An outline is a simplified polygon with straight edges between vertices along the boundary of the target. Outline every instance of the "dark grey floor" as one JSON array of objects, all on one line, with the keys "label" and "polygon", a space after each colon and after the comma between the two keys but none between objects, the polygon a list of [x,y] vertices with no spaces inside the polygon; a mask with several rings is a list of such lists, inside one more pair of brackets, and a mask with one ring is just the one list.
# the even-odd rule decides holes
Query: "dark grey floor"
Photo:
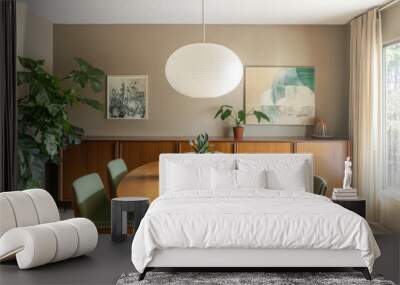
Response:
[{"label": "dark grey floor", "polygon": [[381,252],[381,256],[375,261],[374,266],[374,272],[381,274],[387,279],[392,281],[396,283],[396,284],[400,284],[400,236],[392,234],[378,233],[373,233]]},{"label": "dark grey floor", "polygon": [[[20,284],[115,284],[122,273],[131,272],[135,271],[130,258],[132,236],[123,242],[116,243],[111,241],[110,235],[100,235],[98,245],[95,251],[88,255],[28,270],[19,270],[16,262],[12,262],[0,264],[0,285]],[[380,229],[377,225],[371,224],[374,235],[382,252],[382,256],[376,260],[374,268],[375,273],[383,274],[385,278],[393,281],[397,284],[400,284],[400,238],[395,235],[386,233]],[[74,217],[70,210],[61,213],[62,219]]]},{"label": "dark grey floor", "polygon": [[115,284],[122,273],[135,271],[130,258],[131,238],[123,242],[116,243],[111,241],[110,235],[100,235],[98,245],[95,251],[87,256],[83,256],[72,259],[59,262],[28,270],[19,270],[17,266],[16,262],[0,263],[0,285],[19,284]]}]

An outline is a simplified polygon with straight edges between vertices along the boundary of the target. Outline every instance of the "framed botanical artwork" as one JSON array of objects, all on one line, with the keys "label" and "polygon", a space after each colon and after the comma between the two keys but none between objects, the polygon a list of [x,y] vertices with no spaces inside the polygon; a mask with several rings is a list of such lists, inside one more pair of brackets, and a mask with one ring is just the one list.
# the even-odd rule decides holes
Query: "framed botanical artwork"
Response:
[{"label": "framed botanical artwork", "polygon": [[[315,67],[277,67],[255,66],[247,66],[245,69],[245,108],[247,112],[253,109],[260,110],[267,114],[271,118],[269,122],[263,121],[259,124],[288,125],[313,125],[315,120]],[[247,124],[258,124],[255,117],[249,117],[246,121]]]},{"label": "framed botanical artwork", "polygon": [[107,77],[107,119],[148,119],[148,75],[113,75]]}]

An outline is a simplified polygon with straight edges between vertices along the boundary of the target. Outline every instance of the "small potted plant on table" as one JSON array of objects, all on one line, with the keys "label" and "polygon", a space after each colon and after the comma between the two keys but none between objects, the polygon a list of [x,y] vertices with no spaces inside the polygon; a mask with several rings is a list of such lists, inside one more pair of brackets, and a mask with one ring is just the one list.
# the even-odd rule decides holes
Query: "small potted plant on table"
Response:
[{"label": "small potted plant on table", "polygon": [[214,118],[218,118],[218,117],[222,120],[230,119],[234,123],[233,130],[234,135],[234,139],[243,139],[244,128],[243,126],[245,122],[246,117],[251,116],[255,116],[259,124],[263,118],[267,121],[270,121],[269,117],[262,111],[252,110],[246,113],[244,110],[235,111],[232,106],[228,105],[222,105],[218,110]]}]

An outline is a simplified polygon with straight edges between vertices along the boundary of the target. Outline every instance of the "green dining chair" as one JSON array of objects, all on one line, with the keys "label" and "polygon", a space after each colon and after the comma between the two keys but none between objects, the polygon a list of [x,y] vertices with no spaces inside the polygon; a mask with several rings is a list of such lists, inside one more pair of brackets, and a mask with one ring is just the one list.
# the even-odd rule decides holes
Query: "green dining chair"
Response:
[{"label": "green dining chair", "polygon": [[314,175],[314,186],[313,190],[314,194],[316,194],[324,196],[326,195],[327,189],[328,189],[326,180],[322,177]]},{"label": "green dining chair", "polygon": [[77,179],[73,182],[73,188],[75,196],[76,209],[78,216],[88,218],[95,224],[97,228],[110,228],[111,224],[111,219],[110,202],[105,191],[103,183],[100,177],[97,173],[93,173],[84,176]]},{"label": "green dining chair", "polygon": [[[111,197],[116,197],[116,194],[117,188],[119,184],[122,179],[128,172],[127,166],[126,165],[123,159],[114,159],[116,160],[109,161],[107,165],[108,176],[109,176],[110,181]],[[131,226],[134,224],[134,214],[133,212],[129,212],[127,217],[128,221],[128,225]]]},{"label": "green dining chair", "polygon": [[108,161],[107,167],[108,175],[109,175],[112,192],[112,197],[116,197],[116,193],[118,185],[122,179],[128,172],[127,166],[126,165],[123,159],[117,159],[109,162]]}]

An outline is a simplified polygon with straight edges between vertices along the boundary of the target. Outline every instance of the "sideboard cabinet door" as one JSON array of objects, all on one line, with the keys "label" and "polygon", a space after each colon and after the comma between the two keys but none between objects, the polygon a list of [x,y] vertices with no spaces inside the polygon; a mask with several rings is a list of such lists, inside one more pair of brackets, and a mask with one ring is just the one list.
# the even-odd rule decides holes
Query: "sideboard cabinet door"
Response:
[{"label": "sideboard cabinet door", "polygon": [[62,163],[60,168],[61,174],[59,171],[59,179],[61,180],[59,192],[61,201],[72,201],[72,185],[73,181],[83,175],[87,174],[86,167],[87,157],[86,150],[86,146],[84,142],[78,145],[71,145],[66,148],[63,152],[62,157]]},{"label": "sideboard cabinet door", "polygon": [[314,173],[319,176],[325,178],[328,184],[328,191],[327,196],[331,197],[332,189],[338,187],[342,187],[342,183],[344,172],[344,162],[348,153],[348,141],[329,141],[309,142],[306,141],[302,142],[297,142],[295,146],[295,153],[309,153],[313,154],[314,158]]},{"label": "sideboard cabinet door", "polygon": [[159,159],[159,155],[163,153],[177,153],[177,142],[173,141],[120,141],[120,157],[124,160],[127,165],[129,171],[130,171],[144,164],[151,162],[158,161]]},{"label": "sideboard cabinet door", "polygon": [[293,148],[291,142],[237,142],[237,153],[291,153]]}]

